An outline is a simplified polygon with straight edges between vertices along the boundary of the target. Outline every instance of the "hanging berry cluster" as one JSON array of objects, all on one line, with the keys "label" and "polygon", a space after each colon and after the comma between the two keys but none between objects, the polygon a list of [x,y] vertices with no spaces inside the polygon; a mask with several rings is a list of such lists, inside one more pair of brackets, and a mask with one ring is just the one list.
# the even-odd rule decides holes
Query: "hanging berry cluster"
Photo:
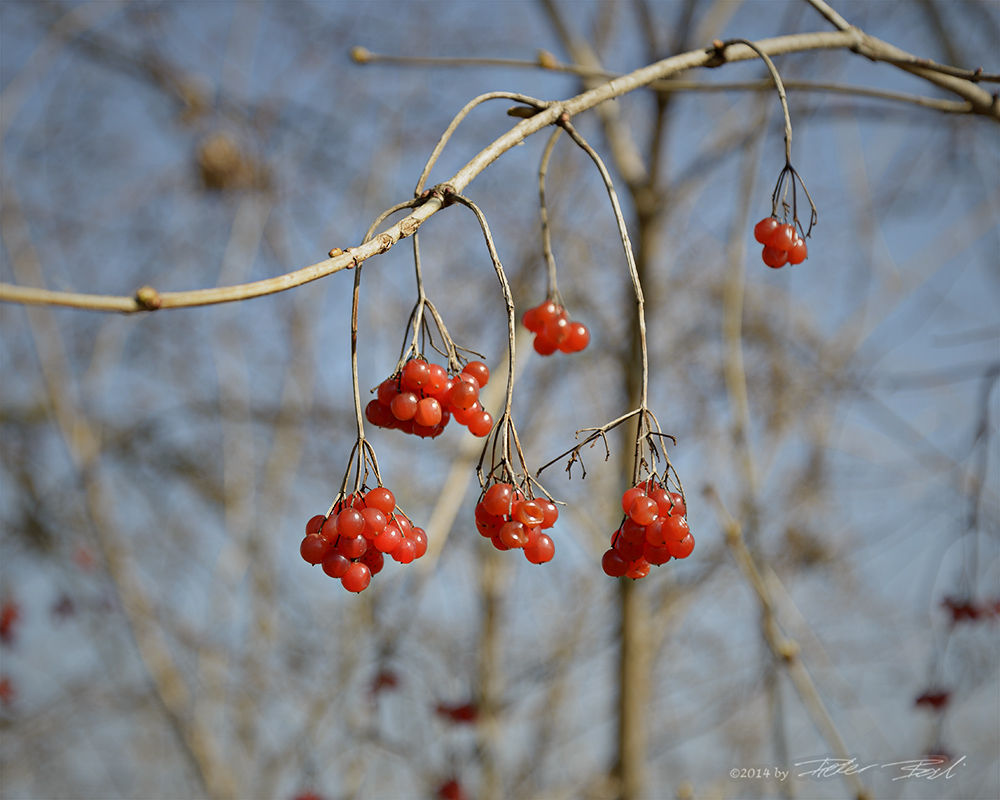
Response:
[{"label": "hanging berry cluster", "polygon": [[360,491],[348,496],[336,503],[328,515],[316,515],[307,522],[305,537],[300,546],[300,554],[307,563],[322,566],[323,571],[332,578],[339,579],[346,590],[358,594],[369,586],[372,577],[383,569],[385,554],[402,564],[408,564],[424,555],[428,544],[426,534],[422,528],[417,527],[396,507],[394,494],[380,485],[366,492]]},{"label": "hanging berry cluster", "polygon": [[765,264],[772,268],[779,268],[787,264],[797,265],[803,262],[808,255],[806,242],[793,224],[780,222],[776,217],[770,216],[757,223],[754,229],[755,240],[764,245],[761,258]]},{"label": "hanging berry cluster", "polygon": [[602,557],[602,566],[605,573],[612,577],[642,578],[649,574],[651,565],[663,565],[673,558],[682,559],[690,555],[695,543],[688,526],[685,504],[681,493],[668,491],[656,479],[651,478],[623,492],[622,507],[626,517],[611,538],[611,546]]},{"label": "hanging berry cluster", "polygon": [[534,564],[546,563],[553,558],[555,547],[552,538],[542,531],[552,528],[558,517],[558,508],[550,499],[526,497],[520,489],[509,483],[494,483],[484,491],[475,509],[476,528],[482,536],[489,539],[498,551],[522,549],[528,561]]},{"label": "hanging berry cluster", "polygon": [[533,346],[537,353],[544,356],[551,355],[557,351],[565,353],[573,353],[583,351],[590,342],[590,332],[582,322],[572,321],[564,307],[549,299],[538,305],[527,310],[522,318],[522,322],[529,331],[535,334]]},{"label": "hanging berry cluster", "polygon": [[452,417],[477,437],[485,437],[493,427],[492,417],[479,403],[479,392],[488,383],[490,372],[486,364],[480,361],[469,361],[458,374],[450,375],[442,365],[429,363],[422,358],[413,358],[406,363],[400,372],[382,382],[377,389],[377,398],[369,402],[365,410],[365,417],[372,424],[384,429],[395,429],[424,438],[435,438],[440,435]]}]

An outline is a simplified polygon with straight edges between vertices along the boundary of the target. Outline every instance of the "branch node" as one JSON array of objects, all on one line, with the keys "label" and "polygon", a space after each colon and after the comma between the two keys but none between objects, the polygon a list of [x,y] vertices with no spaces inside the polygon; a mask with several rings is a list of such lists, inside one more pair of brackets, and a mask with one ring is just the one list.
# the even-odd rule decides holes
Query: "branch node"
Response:
[{"label": "branch node", "polygon": [[360,46],[356,46],[351,49],[350,54],[351,59],[356,63],[361,64],[369,63],[373,60],[371,52],[367,48]]},{"label": "branch node", "polygon": [[157,290],[150,286],[143,286],[135,293],[135,300],[142,309],[150,311],[161,308],[162,301]]}]

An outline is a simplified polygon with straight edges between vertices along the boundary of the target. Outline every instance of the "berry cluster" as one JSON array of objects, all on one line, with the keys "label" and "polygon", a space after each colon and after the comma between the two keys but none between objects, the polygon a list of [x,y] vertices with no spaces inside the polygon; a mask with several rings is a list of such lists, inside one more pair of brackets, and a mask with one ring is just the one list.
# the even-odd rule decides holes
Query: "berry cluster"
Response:
[{"label": "berry cluster", "polygon": [[535,334],[533,345],[536,352],[546,357],[558,351],[565,353],[579,352],[585,349],[590,341],[590,333],[583,323],[570,320],[565,309],[551,300],[547,300],[539,305],[528,309],[523,316],[522,322],[529,331]]},{"label": "berry cluster", "polygon": [[789,223],[781,223],[774,215],[763,219],[755,225],[754,232],[755,239],[764,246],[762,253],[762,260],[768,267],[779,268],[787,264],[801,264],[807,257],[808,253],[805,240],[801,237],[793,224]]},{"label": "berry cluster", "polygon": [[420,436],[433,438],[441,434],[451,418],[466,426],[473,435],[481,437],[488,435],[493,425],[492,416],[479,404],[479,393],[489,380],[489,369],[483,362],[473,361],[466,364],[458,374],[450,376],[444,367],[428,362],[421,358],[408,360],[400,372],[382,382],[377,390],[377,399],[370,401],[365,410],[366,419],[376,427],[395,429]]},{"label": "berry cluster", "polygon": [[385,555],[389,555],[398,563],[407,564],[424,555],[427,549],[427,536],[423,529],[414,526],[404,514],[396,509],[395,498],[390,490],[380,486],[365,492],[358,492],[336,503],[328,518],[317,514],[306,524],[306,535],[300,546],[300,554],[308,564],[320,564],[327,575],[340,580],[346,590],[357,593],[367,588],[373,576],[383,569]]},{"label": "berry cluster", "polygon": [[551,528],[558,518],[558,508],[550,500],[525,497],[524,493],[509,483],[494,483],[487,488],[475,509],[476,527],[480,534],[489,539],[497,550],[522,549],[528,561],[535,564],[550,562],[554,555],[554,543],[549,535],[541,531]]},{"label": "berry cluster", "polygon": [[655,480],[651,479],[625,491],[622,497],[622,508],[627,517],[611,537],[611,548],[606,551],[602,559],[603,570],[608,576],[638,579],[648,575],[651,565],[662,565],[672,558],[685,559],[694,549],[694,540],[689,530],[684,500],[679,493],[668,491]]}]

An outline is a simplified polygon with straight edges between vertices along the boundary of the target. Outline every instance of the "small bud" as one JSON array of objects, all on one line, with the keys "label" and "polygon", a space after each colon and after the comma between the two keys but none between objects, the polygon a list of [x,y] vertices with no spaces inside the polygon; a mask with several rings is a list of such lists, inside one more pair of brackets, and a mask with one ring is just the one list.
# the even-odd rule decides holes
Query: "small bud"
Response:
[{"label": "small bud", "polygon": [[143,286],[136,292],[135,299],[140,306],[147,310],[154,310],[160,308],[162,301],[156,289],[150,286]]},{"label": "small bud", "polygon": [[537,54],[537,62],[540,67],[544,69],[558,69],[558,62],[553,54],[543,49],[540,49]]},{"label": "small bud", "polygon": [[344,252],[341,248],[335,247],[329,251],[328,256],[330,258],[334,258],[340,255]]},{"label": "small bud", "polygon": [[365,48],[360,46],[357,46],[351,49],[350,54],[352,59],[355,63],[362,64],[369,63],[372,59],[372,55],[370,51]]}]

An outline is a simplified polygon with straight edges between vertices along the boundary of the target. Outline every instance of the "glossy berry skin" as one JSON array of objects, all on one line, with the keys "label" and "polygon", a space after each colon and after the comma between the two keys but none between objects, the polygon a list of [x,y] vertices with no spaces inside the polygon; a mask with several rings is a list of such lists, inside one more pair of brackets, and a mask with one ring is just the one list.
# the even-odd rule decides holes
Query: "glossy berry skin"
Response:
[{"label": "glossy berry skin", "polygon": [[544,510],[541,504],[534,500],[527,500],[519,504],[512,515],[512,518],[528,527],[540,526],[544,521]]},{"label": "glossy berry skin", "polygon": [[477,437],[482,438],[487,436],[493,428],[493,421],[491,415],[485,411],[480,411],[472,414],[469,418],[467,427],[470,433]]},{"label": "glossy berry skin", "polygon": [[392,551],[389,555],[397,562],[403,564],[410,564],[416,557],[417,546],[413,540],[407,538],[403,538]]},{"label": "glossy berry skin", "polygon": [[395,509],[395,498],[393,493],[388,489],[384,487],[377,487],[372,489],[366,494],[365,499],[366,506],[380,510],[387,516],[393,513]]},{"label": "glossy berry skin", "polygon": [[315,565],[321,563],[330,547],[330,543],[328,539],[320,534],[310,534],[305,537],[300,547],[300,555],[307,563]]},{"label": "glossy berry skin", "polygon": [[368,566],[362,562],[352,562],[345,573],[341,578],[342,584],[346,590],[355,593],[359,593],[366,589],[370,583],[371,579],[371,572]]},{"label": "glossy berry skin", "polygon": [[421,359],[414,359],[406,363],[402,371],[400,381],[401,386],[405,389],[413,392],[417,392],[427,384],[431,378],[431,372],[428,363]]},{"label": "glossy berry skin", "polygon": [[377,550],[385,554],[391,554],[404,537],[395,523],[389,523],[375,538],[373,542]]},{"label": "glossy berry skin", "polygon": [[353,508],[346,508],[337,515],[337,531],[340,537],[349,538],[363,535],[365,524],[365,520],[361,512]]},{"label": "glossy berry skin", "polygon": [[371,540],[384,529],[388,521],[387,516],[379,509],[366,507],[360,511],[365,522],[365,526],[363,531],[363,535],[366,539]]},{"label": "glossy berry skin", "polygon": [[590,342],[591,336],[589,331],[586,326],[581,322],[573,321],[569,323],[569,333],[565,340],[557,346],[560,352],[569,353],[575,353],[584,350]]},{"label": "glossy berry skin", "polygon": [[536,541],[532,544],[525,547],[524,551],[526,559],[531,563],[536,564],[541,564],[546,563],[554,557],[555,546],[553,540],[546,534],[540,533]]},{"label": "glossy berry skin", "polygon": [[805,240],[797,236],[791,247],[788,249],[788,263],[794,265],[800,264],[807,258],[808,254],[807,246]]},{"label": "glossy berry skin", "polygon": [[611,548],[605,552],[602,558],[602,569],[609,577],[624,577],[630,568],[630,563],[623,558],[617,550]]},{"label": "glossy berry skin", "polygon": [[788,260],[788,251],[776,248],[773,246],[769,245],[764,247],[762,254],[762,260],[768,266],[775,269],[784,266]]},{"label": "glossy berry skin", "polygon": [[771,243],[775,233],[780,224],[776,217],[771,216],[763,219],[755,225],[754,234],[756,241],[763,245],[767,245]]},{"label": "glossy berry skin", "polygon": [[462,373],[470,376],[476,380],[480,388],[485,388],[489,380],[490,374],[488,366],[481,361],[472,361],[463,366]]},{"label": "glossy berry skin", "polygon": [[679,541],[668,541],[666,547],[670,553],[674,558],[681,559],[685,558],[690,555],[694,548],[695,543],[693,538],[689,532],[684,538]]},{"label": "glossy berry skin", "polygon": [[438,400],[432,397],[427,397],[422,399],[418,402],[414,416],[415,423],[427,427],[434,427],[440,423],[442,418],[442,407]]},{"label": "glossy berry skin", "polygon": [[336,544],[337,549],[347,557],[352,560],[360,558],[368,548],[368,540],[361,534],[353,537],[346,537],[342,535],[338,540]]},{"label": "glossy berry skin", "polygon": [[777,250],[783,250],[787,252],[792,246],[797,236],[795,228],[792,224],[785,223],[778,226],[773,235],[769,244]]},{"label": "glossy berry skin", "polygon": [[390,407],[394,416],[399,420],[404,421],[412,419],[416,413],[419,400],[418,396],[412,392],[403,392],[393,397]]},{"label": "glossy berry skin", "polygon": [[369,569],[371,576],[378,574],[383,569],[384,563],[384,557],[382,553],[374,547],[370,547],[360,559],[361,563],[365,564]]},{"label": "glossy berry skin", "polygon": [[648,525],[656,519],[659,513],[658,506],[655,500],[646,496],[638,496],[632,502],[629,507],[627,514],[637,524],[644,526]]},{"label": "glossy berry skin", "polygon": [[342,553],[338,549],[334,548],[327,553],[322,562],[322,569],[328,576],[338,579],[342,577],[348,570],[352,562]]},{"label": "glossy berry skin", "polygon": [[408,538],[415,543],[415,559],[419,559],[426,553],[428,546],[428,541],[426,533],[421,527],[413,527]]},{"label": "glossy berry skin", "polygon": [[644,487],[640,486],[636,486],[625,491],[622,497],[622,511],[627,514],[633,502],[637,497],[646,496],[646,491]]},{"label": "glossy berry skin", "polygon": [[306,535],[319,533],[322,529],[326,521],[326,517],[323,515],[315,515],[307,522],[305,531]]}]

